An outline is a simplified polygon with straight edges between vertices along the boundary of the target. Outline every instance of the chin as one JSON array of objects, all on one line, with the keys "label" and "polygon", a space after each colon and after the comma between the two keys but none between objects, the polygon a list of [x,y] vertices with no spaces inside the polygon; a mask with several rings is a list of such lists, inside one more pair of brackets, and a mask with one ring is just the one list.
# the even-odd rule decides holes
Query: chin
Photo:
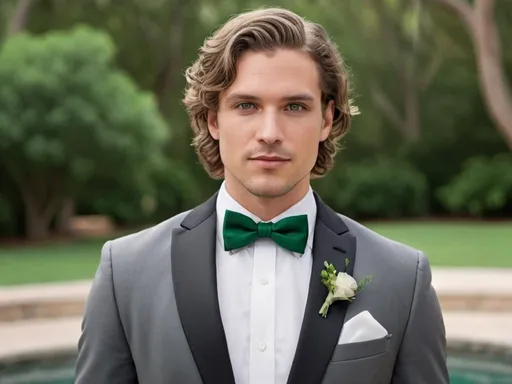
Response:
[{"label": "chin", "polygon": [[250,179],[243,183],[244,187],[252,194],[259,197],[266,198],[274,198],[282,196],[286,194],[292,190],[296,183],[281,179],[276,179],[276,177],[269,176],[258,176]]}]

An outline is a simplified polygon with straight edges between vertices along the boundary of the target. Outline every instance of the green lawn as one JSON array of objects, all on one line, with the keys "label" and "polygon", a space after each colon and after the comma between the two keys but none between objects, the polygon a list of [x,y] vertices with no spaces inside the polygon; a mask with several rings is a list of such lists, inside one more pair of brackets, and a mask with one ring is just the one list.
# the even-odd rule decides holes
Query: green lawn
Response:
[{"label": "green lawn", "polygon": [[412,246],[425,252],[433,266],[471,266],[494,267],[512,267],[512,222],[506,223],[392,223],[373,224],[367,225],[384,236]]},{"label": "green lawn", "polygon": [[54,245],[0,248],[0,285],[7,285],[37,282],[50,282],[83,279],[88,279],[93,277],[99,262],[101,249],[104,240],[91,240],[65,244],[58,244]]},{"label": "green lawn", "polygon": [[[433,266],[473,266],[496,267],[512,267],[512,223],[495,224],[479,223],[372,223],[367,226],[386,236],[413,246],[426,252]],[[79,279],[88,279],[93,277],[99,261],[101,247],[105,240],[101,239],[64,244],[33,247],[18,247],[0,248],[0,285],[7,285],[37,282],[60,281]]]}]

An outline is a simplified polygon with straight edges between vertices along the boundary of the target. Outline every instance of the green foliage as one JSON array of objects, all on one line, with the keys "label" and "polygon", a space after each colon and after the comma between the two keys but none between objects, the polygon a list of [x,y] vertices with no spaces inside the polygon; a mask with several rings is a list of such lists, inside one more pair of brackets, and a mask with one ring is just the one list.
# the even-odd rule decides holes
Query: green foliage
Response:
[{"label": "green foliage", "polygon": [[428,187],[424,175],[408,163],[385,159],[374,161],[366,161],[356,164],[347,164],[334,175],[325,180],[326,184],[322,186],[322,194],[330,204],[338,210],[354,218],[392,218],[423,215],[427,212],[427,199]]},{"label": "green foliage", "polygon": [[327,287],[329,292],[333,292],[335,288],[335,285],[337,276],[337,272],[333,264],[326,261],[324,263],[325,269],[321,270],[321,275],[322,283]]},{"label": "green foliage", "polygon": [[56,168],[66,173],[73,182],[82,184],[96,176],[144,176],[144,172],[135,172],[134,167],[143,170],[150,164],[158,160],[158,149],[167,135],[167,126],[159,115],[152,95],[139,91],[131,79],[112,66],[112,60],[115,52],[113,43],[104,33],[80,26],[69,32],[53,32],[43,36],[17,35],[6,41],[0,52],[0,147],[4,163],[16,163],[6,167],[11,170],[23,167],[37,167],[40,172]]},{"label": "green foliage", "polygon": [[455,177],[453,181],[446,186],[440,189],[438,193],[439,197],[449,210],[453,212],[480,216],[502,210],[508,206],[512,205],[512,154],[505,153],[491,157],[479,157],[468,160],[460,174]]},{"label": "green foliage", "polygon": [[189,166],[185,163],[177,160],[167,162],[167,166],[162,168],[156,178],[155,210],[152,216],[153,220],[163,220],[182,211],[190,209],[206,200],[213,191],[205,193],[206,185],[198,183],[198,179],[193,174]]},{"label": "green foliage", "polygon": [[[257,0],[194,0],[189,2],[153,0],[128,0],[122,4],[109,0],[82,2],[51,0],[32,3],[26,29],[36,35],[18,35],[0,43],[0,164],[18,183],[23,182],[36,194],[57,185],[56,190],[73,194],[80,212],[109,214],[122,223],[159,220],[192,207],[210,196],[219,184],[210,179],[198,164],[197,157],[190,147],[191,134],[187,116],[181,103],[184,82],[183,69],[197,57],[197,49],[209,34],[230,16],[244,10],[273,5],[288,8],[324,26],[340,49],[351,78],[357,104],[363,113],[354,120],[351,132],[344,140],[335,170],[317,185],[323,197],[339,211],[358,217],[395,217],[423,214],[428,205],[428,214],[443,215],[453,212],[484,215],[507,214],[508,210],[487,208],[486,198],[480,198],[482,209],[454,208],[438,190],[442,187],[454,184],[464,163],[475,156],[489,157],[508,150],[492,121],[482,100],[473,42],[460,17],[433,2],[398,0],[344,0],[277,0],[270,4]],[[406,86],[412,79],[418,100],[420,139],[412,144],[404,135],[408,108]],[[503,48],[512,36],[512,7],[500,1],[495,12]],[[1,180],[0,191],[14,209],[14,223],[23,223],[19,192],[7,192]],[[5,31],[17,1],[11,0],[0,4],[0,27]],[[505,72],[512,81],[512,50],[502,49]],[[168,140],[167,122],[173,129],[172,141]],[[169,121],[163,122],[159,112]]]},{"label": "green foliage", "polygon": [[[59,199],[65,197],[78,198],[91,196],[106,185],[114,189],[130,190],[130,196],[151,193],[155,170],[164,162],[163,148],[169,135],[168,125],[160,114],[154,96],[150,93],[141,91],[133,80],[113,65],[115,53],[114,43],[105,33],[83,26],[77,26],[69,31],[56,31],[41,35],[19,34],[7,39],[0,51],[0,159],[4,168],[16,182],[28,209],[42,218],[37,228],[48,225],[59,206]],[[34,228],[27,222],[29,232]]]},{"label": "green foliage", "polygon": [[111,216],[117,223],[130,225],[161,221],[184,210],[190,209],[199,204],[207,197],[202,194],[204,187],[197,184],[197,180],[185,164],[168,159],[153,171],[151,188],[142,188],[147,185],[135,185],[129,188],[115,188],[117,180],[106,180],[102,183],[95,182],[95,187],[88,196],[80,201],[79,212],[85,214],[100,213]]}]

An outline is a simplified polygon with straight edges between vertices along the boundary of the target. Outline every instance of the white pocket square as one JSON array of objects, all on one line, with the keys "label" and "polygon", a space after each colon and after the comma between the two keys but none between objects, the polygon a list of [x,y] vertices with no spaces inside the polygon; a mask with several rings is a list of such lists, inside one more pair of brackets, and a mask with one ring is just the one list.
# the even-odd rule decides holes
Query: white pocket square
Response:
[{"label": "white pocket square", "polygon": [[344,344],[360,342],[382,338],[388,335],[387,330],[367,311],[363,311],[346,322],[343,326],[340,337],[337,344]]}]

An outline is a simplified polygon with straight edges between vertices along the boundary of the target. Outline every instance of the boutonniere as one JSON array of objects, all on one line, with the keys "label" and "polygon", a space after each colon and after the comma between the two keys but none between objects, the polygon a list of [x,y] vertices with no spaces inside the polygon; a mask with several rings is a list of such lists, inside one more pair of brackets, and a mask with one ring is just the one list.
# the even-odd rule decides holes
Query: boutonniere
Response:
[{"label": "boutonniere", "polygon": [[[327,313],[329,308],[332,303],[338,300],[343,300],[351,302],[356,298],[356,294],[364,288],[364,286],[372,280],[372,276],[368,276],[366,277],[358,283],[354,278],[345,272],[337,272],[333,265],[326,262],[324,262],[325,268],[321,273],[322,283],[328,288],[328,294],[319,312],[324,318],[327,317]],[[345,262],[345,270],[349,263],[348,257]]]}]

